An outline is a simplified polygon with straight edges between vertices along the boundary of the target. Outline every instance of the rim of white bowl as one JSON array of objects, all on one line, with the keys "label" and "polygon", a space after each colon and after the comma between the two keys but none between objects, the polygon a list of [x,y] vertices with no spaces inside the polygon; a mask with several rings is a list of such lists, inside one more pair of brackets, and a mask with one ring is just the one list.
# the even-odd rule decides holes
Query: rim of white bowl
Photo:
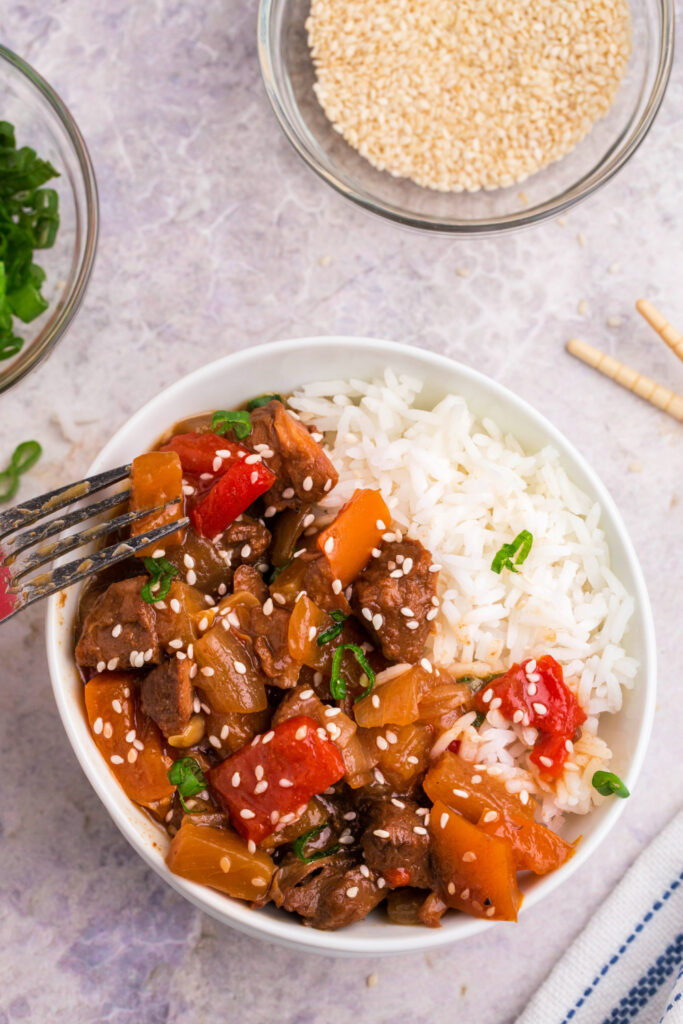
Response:
[{"label": "rim of white bowl", "polygon": [[[262,938],[302,951],[326,955],[386,955],[421,951],[446,945],[473,936],[497,924],[459,916],[457,929],[410,929],[387,924],[372,938],[354,936],[352,932],[325,932],[303,927],[297,920],[251,911],[246,904],[171,873],[154,849],[154,841],[145,839],[129,811],[136,807],[125,796],[93,743],[88,750],[72,729],[72,711],[62,681],[59,661],[64,627],[60,621],[60,595],[49,598],[46,619],[46,643],[50,677],[60,717],[80,765],[111,818],[135,850],[164,881],[204,912],[252,937]],[[600,502],[603,516],[610,519],[625,553],[635,586],[635,607],[642,619],[644,656],[640,668],[640,685],[644,687],[644,707],[637,740],[624,781],[633,793],[647,749],[653,721],[656,698],[656,640],[650,602],[641,567],[620,512],[604,484],[581,453],[549,420],[523,399],[498,382],[464,364],[422,348],[374,338],[351,336],[313,336],[272,342],[238,351],[195,369],[153,397],[117,430],[89,467],[88,475],[108,467],[109,452],[118,444],[120,435],[134,430],[156,405],[165,404],[189,387],[226,370],[238,372],[241,364],[285,353],[294,354],[312,348],[351,348],[375,354],[398,354],[416,358],[430,370],[448,369],[510,404],[558,447],[562,459],[574,460],[590,482]],[[611,803],[594,833],[580,844],[575,855],[557,871],[540,879],[525,899],[520,914],[524,914],[563,883],[589,859],[615,825],[627,802],[617,799]]]}]

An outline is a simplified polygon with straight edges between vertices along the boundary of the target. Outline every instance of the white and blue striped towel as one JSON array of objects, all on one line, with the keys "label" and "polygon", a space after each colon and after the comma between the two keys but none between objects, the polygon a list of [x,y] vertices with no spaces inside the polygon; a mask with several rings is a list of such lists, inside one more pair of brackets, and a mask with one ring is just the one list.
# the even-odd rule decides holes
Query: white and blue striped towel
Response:
[{"label": "white and blue striped towel", "polygon": [[516,1024],[683,1024],[683,815],[682,811],[640,856],[579,937],[557,964],[518,1020]]}]

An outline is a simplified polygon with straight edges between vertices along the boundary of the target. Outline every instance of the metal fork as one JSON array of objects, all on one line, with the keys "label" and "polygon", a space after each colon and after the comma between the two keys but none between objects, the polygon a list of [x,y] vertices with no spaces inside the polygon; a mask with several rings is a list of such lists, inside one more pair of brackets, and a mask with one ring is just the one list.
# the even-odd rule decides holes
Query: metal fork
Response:
[{"label": "metal fork", "polygon": [[[53,541],[47,540],[78,524],[122,505],[130,499],[130,488],[35,526],[40,521],[128,477],[131,466],[125,465],[59,488],[0,513],[0,624],[35,602],[66,588],[127,558],[149,545],[188,525],[187,517],[156,528],[146,533],[111,545],[91,555],[77,558],[56,568],[28,578],[31,573],[65,554],[176,503],[171,501],[153,508],[125,513]],[[41,545],[25,558],[19,557],[36,545]]]}]

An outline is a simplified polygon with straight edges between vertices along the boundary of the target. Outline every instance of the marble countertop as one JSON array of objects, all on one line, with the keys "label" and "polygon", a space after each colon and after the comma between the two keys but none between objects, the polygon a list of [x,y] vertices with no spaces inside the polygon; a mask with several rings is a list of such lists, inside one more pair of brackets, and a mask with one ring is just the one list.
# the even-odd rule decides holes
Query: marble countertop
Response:
[{"label": "marble countertop", "polygon": [[355,1022],[503,1024],[510,1022],[638,853],[680,806],[680,643],[683,427],[566,356],[562,345],[576,333],[683,392],[683,369],[635,313],[634,300],[644,293],[682,325],[681,242],[683,68],[677,65],[664,106],[648,139],[615,181],[565,218],[510,237],[458,241],[409,234],[353,208],[311,176],[280,133],[261,86],[255,43],[256,5],[229,1],[90,4],[83,0],[64,0],[56,5],[13,4],[3,15],[3,41],[34,64],[66,99],[89,144],[100,186],[102,227],[97,266],[81,312],[54,357],[0,401],[0,453],[32,435],[46,450],[24,493],[80,476],[105,439],[150,396],[195,366],[246,345],[300,335],[344,333],[386,337],[443,352],[478,368],[512,388],[546,414],[590,459],[623,511],[650,587],[659,644],[660,694],[652,742],[639,786],[601,853],[515,927],[499,926],[468,942],[425,955],[333,961],[261,944],[207,919],[163,884],[126,845],[84,777],[62,730],[50,692],[43,640],[43,609],[34,609],[1,630],[0,743],[5,754],[0,819],[0,1024],[17,1021],[131,1024],[195,1024],[216,1019],[312,1024]]}]

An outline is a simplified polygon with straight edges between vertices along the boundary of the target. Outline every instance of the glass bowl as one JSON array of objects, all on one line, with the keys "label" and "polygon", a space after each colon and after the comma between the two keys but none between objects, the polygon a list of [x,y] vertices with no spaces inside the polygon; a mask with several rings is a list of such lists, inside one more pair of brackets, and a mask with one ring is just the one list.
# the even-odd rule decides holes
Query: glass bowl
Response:
[{"label": "glass bowl", "polygon": [[674,38],[674,0],[632,0],[633,52],[612,109],[568,155],[515,186],[476,193],[444,193],[433,191],[375,169],[335,132],[313,93],[315,74],[307,43],[305,24],[311,0],[261,0],[259,14],[259,54],[266,91],[283,131],[301,157],[330,186],[365,209],[406,226],[453,234],[491,233],[529,225],[564,212],[608,181],[631,157],[645,137],[661,104],[672,66]]},{"label": "glass bowl", "polygon": [[60,226],[53,248],[36,251],[35,260],[47,273],[42,292],[50,304],[45,312],[29,324],[14,320],[14,332],[24,339],[24,346],[16,356],[0,363],[0,392],[7,390],[32,370],[56,345],[64,334],[82,301],[93,266],[98,234],[98,195],[93,168],[84,140],[68,109],[50,86],[32,67],[11,51],[0,45],[0,92],[2,96],[0,118],[15,125],[17,146],[31,146],[41,158],[49,160],[60,173],[60,177],[49,181],[48,187],[55,188],[59,194]]}]

